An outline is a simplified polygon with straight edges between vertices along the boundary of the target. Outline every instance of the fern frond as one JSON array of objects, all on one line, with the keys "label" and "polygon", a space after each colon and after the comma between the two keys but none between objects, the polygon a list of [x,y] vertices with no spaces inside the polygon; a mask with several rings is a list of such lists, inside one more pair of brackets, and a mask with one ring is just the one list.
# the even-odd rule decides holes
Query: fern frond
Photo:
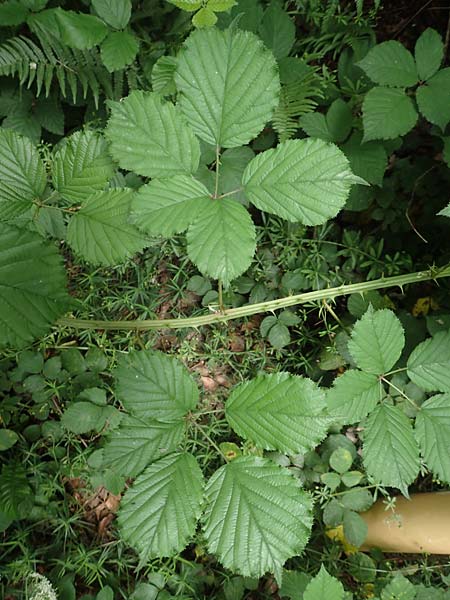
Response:
[{"label": "fern frond", "polygon": [[323,97],[323,84],[316,72],[308,72],[301,78],[285,84],[281,89],[279,105],[275,111],[272,120],[273,129],[277,132],[280,142],[286,141],[294,136],[298,128],[298,118],[302,115],[314,111],[318,104],[318,99]]},{"label": "fern frond", "polygon": [[0,45],[0,75],[18,76],[21,85],[29,88],[36,83],[36,97],[44,92],[47,98],[53,82],[58,84],[62,97],[67,98],[69,94],[75,103],[80,96],[86,99],[88,92],[92,93],[97,107],[101,92],[108,98],[115,98],[120,90],[119,98],[123,91],[123,84],[114,85],[113,78],[102,63],[99,52],[95,49],[84,51],[73,49],[63,45],[57,40],[46,35],[36,33],[38,41],[22,36],[14,37]]},{"label": "fern frond", "polygon": [[0,478],[0,511],[9,517],[15,519],[24,517],[30,509],[33,503],[33,498],[31,489],[27,478],[25,469],[20,465],[16,463],[3,465]]}]

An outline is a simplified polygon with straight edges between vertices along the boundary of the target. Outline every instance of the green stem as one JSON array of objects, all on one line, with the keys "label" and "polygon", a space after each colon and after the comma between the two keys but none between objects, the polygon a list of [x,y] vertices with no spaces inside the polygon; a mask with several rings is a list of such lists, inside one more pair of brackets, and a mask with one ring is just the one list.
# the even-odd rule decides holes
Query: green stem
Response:
[{"label": "green stem", "polygon": [[337,297],[379,289],[393,287],[402,287],[407,284],[427,281],[446,277],[450,277],[450,264],[440,268],[433,267],[425,271],[418,272],[384,278],[384,277],[371,281],[338,286],[333,288],[323,289],[285,297],[274,300],[242,306],[196,317],[165,319],[124,321],[94,320],[85,320],[68,317],[59,318],[58,325],[76,329],[93,330],[97,329],[110,330],[138,330],[194,328],[215,323],[222,323],[235,319],[276,310],[296,305],[326,300],[331,300]]}]

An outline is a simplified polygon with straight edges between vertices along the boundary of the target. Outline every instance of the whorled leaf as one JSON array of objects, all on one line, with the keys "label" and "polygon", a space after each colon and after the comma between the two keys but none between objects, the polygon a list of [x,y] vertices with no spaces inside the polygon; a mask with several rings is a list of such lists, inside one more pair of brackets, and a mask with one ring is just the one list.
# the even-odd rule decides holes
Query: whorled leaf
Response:
[{"label": "whorled leaf", "polygon": [[239,457],[219,469],[208,482],[206,488],[206,507],[204,517],[204,532],[210,552],[217,554],[224,567],[246,576],[259,577],[268,572],[274,573],[280,582],[283,564],[287,559],[300,553],[307,543],[312,524],[312,500],[309,494],[300,489],[299,480],[295,478],[285,469],[278,466],[268,459],[256,457]]},{"label": "whorled leaf", "polygon": [[304,453],[318,445],[324,438],[331,420],[326,413],[325,395],[315,383],[308,379],[286,373],[278,373],[269,375],[263,375],[240,385],[232,392],[226,403],[226,419],[237,434],[265,449],[278,450],[287,454],[295,454]]}]

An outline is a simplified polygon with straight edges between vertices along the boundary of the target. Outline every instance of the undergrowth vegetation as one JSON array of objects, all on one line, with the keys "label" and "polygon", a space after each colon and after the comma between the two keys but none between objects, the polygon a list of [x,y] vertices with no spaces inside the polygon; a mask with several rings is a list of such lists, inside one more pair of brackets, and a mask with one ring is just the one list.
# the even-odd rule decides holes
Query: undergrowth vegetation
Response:
[{"label": "undergrowth vegetation", "polygon": [[[449,557],[390,553],[365,545],[369,529],[362,514],[378,502],[394,520],[398,496],[449,490],[450,478],[450,323],[449,284],[450,82],[448,9],[432,12],[420,2],[420,27],[412,28],[411,9],[378,1],[148,0],[7,0],[0,5],[0,539],[0,596],[6,600],[220,599],[356,600],[365,598],[421,600],[449,598]],[[397,9],[400,21],[393,30],[390,17]]]}]

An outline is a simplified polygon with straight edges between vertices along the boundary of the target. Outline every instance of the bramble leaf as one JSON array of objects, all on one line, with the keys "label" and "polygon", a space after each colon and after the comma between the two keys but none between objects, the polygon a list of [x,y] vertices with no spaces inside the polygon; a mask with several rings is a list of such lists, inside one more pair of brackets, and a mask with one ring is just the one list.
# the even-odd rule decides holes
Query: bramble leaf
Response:
[{"label": "bramble leaf", "polygon": [[195,221],[209,206],[212,200],[208,191],[204,185],[192,177],[185,175],[176,175],[169,179],[154,179],[149,183],[138,190],[132,205],[132,220],[139,228],[152,235],[161,235],[168,236],[185,231],[191,223]]},{"label": "bramble leaf", "polygon": [[376,375],[355,370],[347,370],[343,375],[336,378],[332,387],[327,391],[326,398],[329,414],[337,419],[343,424],[351,424],[359,421],[369,414],[373,409],[382,396],[382,391],[380,384]]},{"label": "bramble leaf", "polygon": [[121,356],[115,373],[116,383],[116,393],[126,410],[141,418],[152,418],[167,422],[173,420],[183,419],[188,412],[196,407],[199,397],[198,388],[185,367],[179,361],[160,352],[147,350],[130,352]]},{"label": "bramble leaf", "polygon": [[195,458],[188,453],[170,454],[160,459],[148,467],[135,481],[123,496],[118,516],[118,523],[123,538],[137,550],[143,563],[156,556],[161,557],[169,556],[182,551],[195,531],[197,521],[200,516],[204,482],[202,473]]},{"label": "bramble leaf", "polygon": [[82,204],[81,208],[70,220],[67,232],[67,241],[76,253],[90,263],[114,266],[124,261],[143,249],[149,243],[129,221],[129,216],[131,203],[134,192],[126,188],[122,189],[118,188],[95,194],[91,196]]},{"label": "bramble leaf", "polygon": [[437,31],[428,27],[420,36],[417,41],[415,47],[415,57],[418,73],[420,80],[426,80],[433,76],[438,70],[444,57],[444,46],[441,37]]},{"label": "bramble leaf", "polygon": [[363,104],[363,115],[364,135],[363,142],[380,139],[393,139],[399,136],[403,136],[413,128],[417,121],[418,115],[411,100],[402,89],[393,89],[386,87],[374,87],[365,96]]},{"label": "bramble leaf", "polygon": [[416,91],[416,99],[420,111],[428,121],[439,126],[443,132],[450,121],[450,103],[446,101],[450,95],[450,68],[446,68],[439,71],[427,81],[424,85],[418,87]]},{"label": "bramble leaf", "polygon": [[378,405],[367,419],[365,426],[365,434],[363,448],[363,459],[368,473],[378,482],[385,486],[397,487],[406,497],[408,493],[408,487],[418,475],[420,464],[418,447],[415,441],[410,421],[398,407],[384,403]]},{"label": "bramble leaf", "polygon": [[243,206],[234,200],[227,198],[212,200],[205,206],[195,222],[191,224],[187,232],[188,256],[203,274],[221,280],[226,287],[234,279],[240,275],[249,267],[256,248],[256,234],[254,225],[248,212]]},{"label": "bramble leaf", "polygon": [[308,584],[303,595],[303,600],[343,600],[344,596],[344,589],[341,583],[335,578],[328,573],[323,565],[321,565],[320,571]]},{"label": "bramble leaf", "polygon": [[135,35],[125,31],[118,31],[114,32],[110,32],[101,45],[101,58],[103,63],[110,73],[123,68],[131,64],[137,55],[139,48],[139,42]]},{"label": "bramble leaf", "polygon": [[368,182],[375,185],[382,186],[384,174],[388,164],[388,160],[386,150],[381,142],[370,142],[362,143],[362,134],[359,132],[354,132],[348,141],[341,148],[349,160],[351,169],[353,173]]},{"label": "bramble leaf", "polygon": [[28,138],[21,136],[10,130],[0,128],[0,220],[9,220],[24,213],[32,206],[33,200],[39,200],[44,192],[47,181],[44,165],[37,150]]},{"label": "bramble leaf", "polygon": [[206,490],[207,504],[204,517],[204,531],[209,550],[217,555],[224,566],[245,576],[259,577],[268,572],[272,572],[281,581],[283,563],[289,558],[301,552],[307,542],[312,524],[312,500],[309,494],[300,489],[300,483],[285,469],[278,466],[268,459],[256,457],[238,457],[218,470],[207,483]]},{"label": "bramble leaf", "polygon": [[412,55],[399,41],[391,40],[374,46],[358,64],[370,78],[374,82],[382,86],[405,87],[409,87],[415,85],[418,81],[418,77],[416,65]]},{"label": "bramble leaf", "polygon": [[391,310],[385,309],[374,311],[371,305],[368,310],[354,326],[348,348],[358,367],[364,371],[378,375],[385,373],[391,369],[400,357],[405,341],[403,329],[400,321]]},{"label": "bramble leaf", "polygon": [[121,102],[111,102],[111,115],[105,134],[111,142],[110,151],[121,167],[149,177],[169,177],[181,173],[187,174],[197,171],[200,157],[200,149],[198,141],[174,105],[164,101],[157,93],[138,91],[134,91]]},{"label": "bramble leaf", "polygon": [[318,225],[335,216],[344,205],[352,184],[364,182],[352,174],[347,159],[341,150],[334,145],[318,139],[308,139],[304,140],[290,140],[279,144],[276,148],[265,151],[255,157],[248,165],[243,176],[243,181],[245,193],[251,203],[261,210],[275,214],[292,222],[299,221],[306,225]]},{"label": "bramble leaf", "polygon": [[65,138],[55,153],[52,165],[52,180],[55,188],[67,202],[73,204],[81,202],[94,193],[104,190],[108,181],[113,175],[113,165],[107,150],[107,145],[103,137],[92,131],[87,130],[77,132],[69,137]]},{"label": "bramble leaf", "polygon": [[431,471],[438,476],[441,481],[450,483],[450,464],[448,457],[450,454],[450,394],[444,394],[431,397],[421,405],[421,409],[416,416],[415,434],[426,464]]},{"label": "bramble leaf", "polygon": [[304,453],[318,445],[326,435],[331,420],[325,412],[326,407],[324,393],[309,379],[284,373],[277,373],[269,375],[262,375],[237,387],[231,394],[226,403],[226,417],[230,425],[238,435],[253,442],[259,447],[270,450],[278,450],[287,454],[295,454]]},{"label": "bramble leaf", "polygon": [[257,136],[271,117],[277,105],[280,85],[275,60],[273,56],[256,36],[249,32],[232,29],[221,31],[214,27],[202,30],[194,31],[185,42],[185,48],[179,55],[175,81],[180,94],[179,105],[195,133],[202,139],[211,144],[227,148],[244,145]]},{"label": "bramble leaf", "polygon": [[66,289],[66,274],[62,259],[54,245],[48,242],[36,233],[0,223],[0,346],[10,346],[21,348],[48,331],[53,323],[67,308],[69,299]]},{"label": "bramble leaf", "polygon": [[99,17],[104,20],[107,24],[116,29],[124,29],[130,20],[132,5],[130,0],[92,0],[92,6]]},{"label": "bramble leaf", "polygon": [[295,35],[296,31],[294,22],[288,14],[283,8],[278,0],[272,0],[266,10],[259,28],[259,35],[266,46],[271,49],[274,55],[277,60],[288,56],[291,49],[295,41]]},{"label": "bramble leaf", "polygon": [[438,332],[432,337],[419,344],[413,351],[409,357],[407,364],[407,369],[408,377],[419,387],[425,391],[431,391],[450,392],[450,331],[446,332]]}]

